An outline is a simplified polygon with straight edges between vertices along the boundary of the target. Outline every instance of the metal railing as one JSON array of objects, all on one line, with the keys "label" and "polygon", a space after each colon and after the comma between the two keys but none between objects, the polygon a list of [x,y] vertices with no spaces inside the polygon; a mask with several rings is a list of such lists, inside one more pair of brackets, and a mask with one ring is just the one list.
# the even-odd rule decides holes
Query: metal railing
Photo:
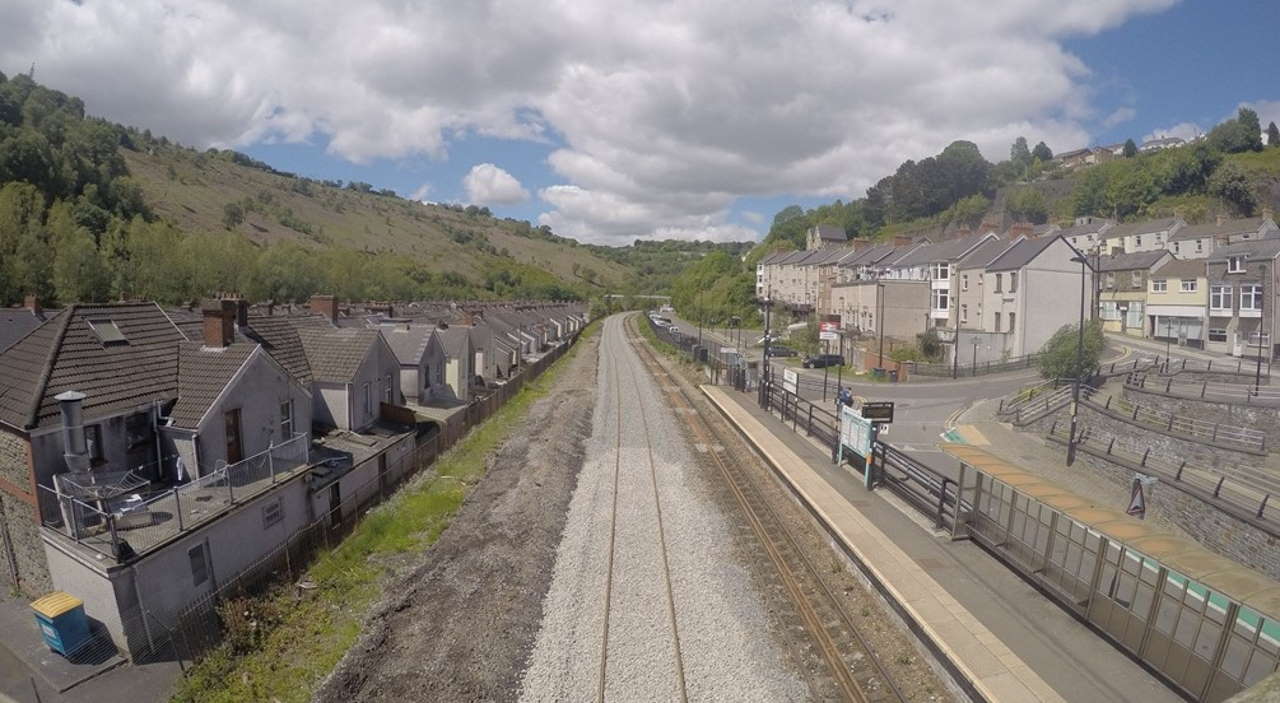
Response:
[{"label": "metal railing", "polygon": [[1253,429],[1203,420],[1132,402],[1122,397],[1108,396],[1102,404],[1096,402],[1094,390],[1090,388],[1090,393],[1081,396],[1083,403],[1096,411],[1102,412],[1139,426],[1195,442],[1264,455],[1267,450],[1265,433]]},{"label": "metal railing", "polygon": [[1146,392],[1160,394],[1173,398],[1208,401],[1239,405],[1280,406],[1280,388],[1275,388],[1239,383],[1225,383],[1185,381],[1179,380],[1172,376],[1153,378],[1147,373],[1135,372],[1124,377],[1126,387]]},{"label": "metal railing", "polygon": [[1022,356],[1005,358],[992,361],[964,363],[959,357],[951,363],[905,362],[912,375],[953,378],[970,377],[1028,369],[1034,366],[1041,354],[1035,353]]}]

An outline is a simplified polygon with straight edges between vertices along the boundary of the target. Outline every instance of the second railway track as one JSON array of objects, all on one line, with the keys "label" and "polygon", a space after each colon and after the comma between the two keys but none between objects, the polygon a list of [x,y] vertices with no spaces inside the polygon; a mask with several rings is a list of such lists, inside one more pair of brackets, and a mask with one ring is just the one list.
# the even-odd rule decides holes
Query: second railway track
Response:
[{"label": "second railway track", "polygon": [[[684,413],[688,420],[687,426],[697,442],[702,443],[719,470],[754,534],[775,568],[779,581],[827,668],[842,700],[864,703],[905,700],[853,619],[786,525],[744,469],[744,462],[760,460],[740,445],[740,438],[722,436],[698,411],[685,388],[673,376],[672,384],[662,384],[662,391],[672,408]],[[652,374],[666,374],[648,344],[633,344]]]}]

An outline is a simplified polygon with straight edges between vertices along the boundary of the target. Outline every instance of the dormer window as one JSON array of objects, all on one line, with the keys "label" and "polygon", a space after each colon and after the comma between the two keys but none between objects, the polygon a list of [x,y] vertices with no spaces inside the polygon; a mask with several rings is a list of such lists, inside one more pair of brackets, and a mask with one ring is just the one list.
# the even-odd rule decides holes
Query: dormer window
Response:
[{"label": "dormer window", "polygon": [[104,346],[111,346],[128,344],[128,340],[118,327],[115,322],[109,319],[101,318],[88,320],[88,325]]},{"label": "dormer window", "polygon": [[1228,257],[1228,264],[1227,273],[1243,273],[1245,270],[1245,257],[1241,255]]}]

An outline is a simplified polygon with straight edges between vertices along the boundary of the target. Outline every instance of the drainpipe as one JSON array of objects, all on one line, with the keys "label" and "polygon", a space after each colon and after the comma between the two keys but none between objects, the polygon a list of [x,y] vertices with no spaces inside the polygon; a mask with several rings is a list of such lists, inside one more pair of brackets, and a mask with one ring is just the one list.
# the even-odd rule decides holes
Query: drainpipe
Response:
[{"label": "drainpipe", "polygon": [[68,390],[54,397],[59,402],[63,424],[64,459],[69,471],[86,471],[89,467],[88,449],[83,424],[82,405],[86,395],[78,391]]}]

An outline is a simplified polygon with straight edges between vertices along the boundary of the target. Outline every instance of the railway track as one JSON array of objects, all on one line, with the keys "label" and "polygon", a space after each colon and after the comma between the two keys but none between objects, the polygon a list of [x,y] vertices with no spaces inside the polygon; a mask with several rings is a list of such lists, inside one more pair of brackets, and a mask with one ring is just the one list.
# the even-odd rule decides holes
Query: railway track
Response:
[{"label": "railway track", "polygon": [[[612,598],[618,505],[619,479],[622,470],[623,428],[623,413],[621,381],[619,370],[620,358],[613,350],[607,350],[607,357],[615,391],[616,438],[609,542],[599,676],[597,691],[597,702],[604,703],[608,677],[609,626]],[[658,489],[657,474],[647,416],[642,403],[636,403],[641,420],[653,499],[657,517],[658,541],[660,550],[667,609],[666,616],[670,622],[673,646],[674,663],[680,699],[683,703],[688,703],[688,697],[671,576],[665,529],[663,525],[661,501]],[[634,370],[629,370],[630,379],[636,391],[635,397],[639,397],[640,383]]]},{"label": "railway track", "polygon": [[[816,648],[827,665],[840,699],[859,703],[904,702],[904,698],[853,620],[788,528],[743,467],[759,459],[741,446],[738,437],[722,437],[698,411],[684,386],[671,375],[674,382],[662,385],[662,391],[673,409],[682,409],[688,419],[687,425],[697,441],[704,445],[725,480],[725,484],[738,503],[752,531],[775,567],[779,580]],[[633,344],[650,373],[666,374],[648,344]]]}]

